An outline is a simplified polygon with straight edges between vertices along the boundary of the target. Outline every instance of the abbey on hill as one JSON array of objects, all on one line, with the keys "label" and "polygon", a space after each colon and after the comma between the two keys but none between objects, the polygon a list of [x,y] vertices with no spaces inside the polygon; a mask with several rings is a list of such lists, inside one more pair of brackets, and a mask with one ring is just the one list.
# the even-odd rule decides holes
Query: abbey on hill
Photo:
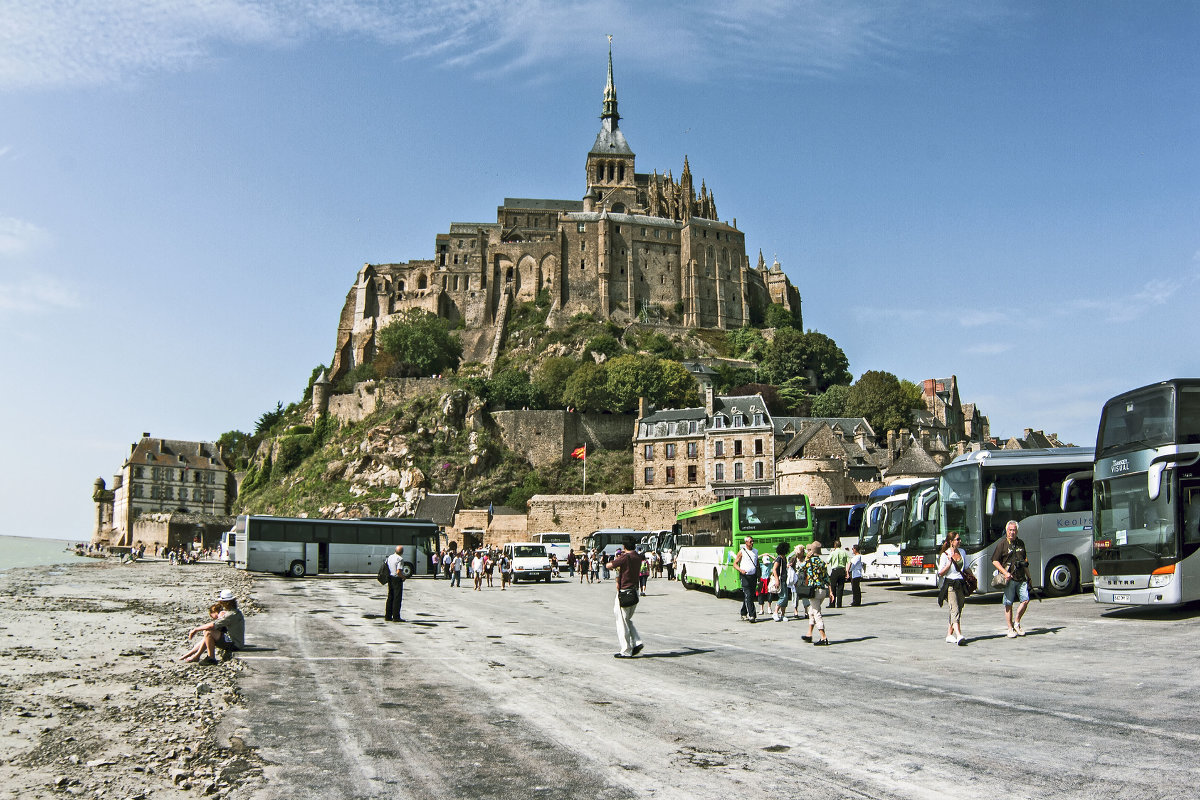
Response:
[{"label": "abbey on hill", "polygon": [[336,349],[329,377],[335,381],[356,365],[373,360],[376,334],[394,315],[415,307],[463,325],[464,358],[479,361],[492,361],[511,302],[532,300],[544,289],[552,299],[547,324],[554,326],[583,311],[621,324],[641,319],[665,320],[685,328],[736,328],[761,321],[769,304],[781,304],[800,319],[800,296],[776,262],[767,268],[760,253],[756,267],[749,265],[743,232],[732,222],[718,220],[715,197],[702,180],[698,191],[685,156],[681,177],[635,172],[635,156],[620,128],[610,51],[600,130],[586,160],[586,191],[582,200],[504,198],[494,223],[451,223],[449,232],[436,235],[434,259],[364,265],[346,299],[339,321]]}]

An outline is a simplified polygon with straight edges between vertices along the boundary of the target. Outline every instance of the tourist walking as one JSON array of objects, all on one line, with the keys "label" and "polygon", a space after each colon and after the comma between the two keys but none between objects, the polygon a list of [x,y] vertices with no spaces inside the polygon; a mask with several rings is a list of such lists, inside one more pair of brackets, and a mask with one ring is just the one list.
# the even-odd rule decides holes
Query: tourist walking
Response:
[{"label": "tourist walking", "polygon": [[[825,561],[821,558],[822,544],[818,541],[814,541],[806,548],[807,557],[803,565],[806,581],[812,592],[808,609],[809,621],[808,634],[801,637],[805,641],[811,641],[815,645],[829,645],[821,608],[822,604],[829,594],[829,577]],[[814,629],[820,634],[815,641],[813,635]]]},{"label": "tourist walking", "polygon": [[[776,557],[772,563],[771,572],[768,588],[776,587],[777,591],[777,598],[773,617],[774,621],[783,621],[790,595],[790,591],[794,583],[789,586],[789,570],[788,557],[789,545],[785,542],[780,542],[776,547]],[[794,582],[794,570],[791,570]]]},{"label": "tourist walking", "polygon": [[484,569],[486,579],[486,583],[489,588],[493,588],[493,576],[496,566],[496,561],[493,553],[490,553],[485,556]]},{"label": "tourist walking", "polygon": [[641,596],[645,596],[647,584],[651,572],[651,568],[648,557],[643,557],[639,569],[638,579]]},{"label": "tourist walking", "polygon": [[852,545],[852,554],[848,566],[848,573],[851,584],[852,596],[852,600],[850,606],[854,607],[862,605],[861,594],[861,585],[864,575],[864,568],[863,561],[858,544]]},{"label": "tourist walking", "polygon": [[473,579],[474,591],[481,591],[483,582],[483,573],[484,567],[482,551],[476,551],[471,562],[471,570]]},{"label": "tourist walking", "polygon": [[450,586],[453,587],[456,585],[461,589],[461,580],[464,561],[462,551],[455,551],[450,570]]},{"label": "tourist walking", "polygon": [[587,583],[591,583],[590,565],[587,551],[583,550],[580,554],[578,560],[580,584],[584,583],[586,578]]},{"label": "tourist walking", "polygon": [[675,552],[671,549],[667,549],[662,553],[663,563],[667,574],[667,578],[670,582],[675,579]]},{"label": "tourist walking", "polygon": [[1000,540],[993,552],[992,564],[1005,581],[1003,597],[1004,611],[1007,628],[1007,637],[1012,638],[1025,635],[1021,622],[1030,601],[1030,592],[1027,549],[1025,543],[1018,537],[1019,523],[1011,519],[1006,525],[1005,538]]},{"label": "tourist walking", "polygon": [[405,579],[403,571],[402,546],[397,545],[394,552],[387,557],[388,577],[388,592],[385,607],[385,621],[402,622],[401,611],[404,579]]},{"label": "tourist walking", "polygon": [[758,584],[759,553],[753,547],[753,537],[746,537],[734,559],[734,566],[739,572],[743,597],[743,602],[741,610],[741,619],[754,623],[756,619],[755,602]]},{"label": "tourist walking", "polygon": [[512,578],[512,563],[510,558],[505,554],[500,557],[499,563],[502,591],[506,590],[508,584]]},{"label": "tourist walking", "polygon": [[843,597],[847,575],[847,569],[851,555],[841,548],[841,541],[839,539],[834,541],[832,550],[828,564],[830,576],[830,593],[829,608],[842,607]]},{"label": "tourist walking", "polygon": [[950,533],[939,549],[937,575],[940,580],[939,593],[939,607],[945,602],[949,602],[949,612],[946,642],[965,647],[966,641],[961,629],[961,614],[966,595],[963,580],[966,561],[966,552],[960,546],[960,536],[956,533]]},{"label": "tourist walking", "polygon": [[614,605],[619,652],[614,654],[614,658],[632,658],[642,651],[644,646],[632,619],[639,600],[639,586],[642,567],[645,562],[643,556],[636,552],[634,540],[631,536],[624,540],[623,548],[606,566],[617,570],[617,592]]}]

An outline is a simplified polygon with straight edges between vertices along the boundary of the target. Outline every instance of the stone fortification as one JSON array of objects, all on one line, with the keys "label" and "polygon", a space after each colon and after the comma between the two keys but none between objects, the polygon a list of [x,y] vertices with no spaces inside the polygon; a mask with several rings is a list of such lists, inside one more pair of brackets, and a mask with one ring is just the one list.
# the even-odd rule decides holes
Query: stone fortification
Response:
[{"label": "stone fortification", "polygon": [[669,529],[680,512],[716,501],[715,495],[702,489],[653,494],[644,492],[636,495],[536,495],[530,499],[527,521],[527,532],[561,531],[571,533],[573,547],[577,549],[581,546],[583,537],[595,530],[605,528],[630,528],[640,530],[656,530]]},{"label": "stone fortification", "polygon": [[347,394],[335,394],[328,398],[328,413],[344,424],[358,422],[372,414],[379,409],[397,405],[417,395],[437,395],[449,390],[449,385],[440,379],[430,378],[410,378],[406,379],[390,379],[378,381],[368,381],[356,384],[353,391]]},{"label": "stone fortification", "polygon": [[528,460],[536,467],[560,465],[577,446],[586,445],[589,449],[626,450],[630,448],[637,418],[633,415],[594,414],[551,410],[528,411],[495,411],[491,415],[506,446]]},{"label": "stone fortification", "polygon": [[635,156],[621,130],[610,61],[600,131],[585,161],[587,187],[582,200],[505,198],[493,222],[452,222],[447,232],[435,234],[433,259],[363,265],[341,311],[330,379],[335,382],[353,367],[374,360],[377,332],[406,309],[424,309],[461,327],[465,360],[493,364],[497,349],[484,346],[502,340],[508,304],[533,300],[543,291],[550,301],[547,325],[567,324],[574,314],[585,313],[624,325],[637,320],[674,320],[686,328],[731,329],[762,321],[772,302],[785,306],[802,329],[801,297],[777,263],[768,268],[760,254],[756,267],[747,256],[745,235],[732,220],[719,219],[713,192],[701,179],[698,188],[685,155],[681,175],[636,172]]},{"label": "stone fortification", "polygon": [[144,543],[150,552],[158,545],[172,550],[178,547],[191,548],[196,541],[205,549],[215,549],[219,546],[222,533],[231,529],[236,519],[232,516],[175,512],[171,513],[144,513],[134,521],[132,532],[134,546]]}]

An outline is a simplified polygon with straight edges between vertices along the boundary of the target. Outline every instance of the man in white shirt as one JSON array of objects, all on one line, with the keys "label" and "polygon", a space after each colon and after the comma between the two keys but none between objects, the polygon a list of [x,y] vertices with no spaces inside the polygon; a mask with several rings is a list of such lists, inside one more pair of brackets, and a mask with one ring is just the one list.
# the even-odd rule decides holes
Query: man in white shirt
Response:
[{"label": "man in white shirt", "polygon": [[388,556],[387,561],[389,579],[388,580],[388,594],[385,609],[385,621],[404,622],[400,615],[402,602],[404,577],[402,554],[402,546],[397,545],[394,553]]},{"label": "man in white shirt", "polygon": [[864,567],[862,557],[857,544],[852,546],[852,555],[849,562],[848,571],[852,589],[852,601],[849,606],[861,606],[861,583],[864,573]]},{"label": "man in white shirt", "polygon": [[756,622],[756,597],[758,589],[759,556],[758,551],[753,548],[753,537],[746,537],[734,560],[734,564],[740,574],[741,586],[744,596],[740,619],[747,620],[752,623]]}]

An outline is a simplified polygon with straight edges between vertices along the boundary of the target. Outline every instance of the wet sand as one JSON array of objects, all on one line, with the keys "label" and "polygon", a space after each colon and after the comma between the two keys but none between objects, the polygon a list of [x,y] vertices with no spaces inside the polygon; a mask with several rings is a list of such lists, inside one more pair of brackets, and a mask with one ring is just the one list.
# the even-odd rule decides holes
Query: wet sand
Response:
[{"label": "wet sand", "polygon": [[220,589],[232,588],[247,619],[247,643],[252,646],[255,611],[249,575],[220,563],[176,566],[158,560],[121,565],[116,559],[83,559],[64,565],[17,568],[0,573],[0,798],[101,797],[120,798],[235,797],[239,788],[261,776],[261,763],[237,741],[218,743],[212,731],[230,705],[240,703],[235,681],[242,667],[238,660],[207,666],[176,661],[185,650],[187,630],[208,620],[207,609]]}]

